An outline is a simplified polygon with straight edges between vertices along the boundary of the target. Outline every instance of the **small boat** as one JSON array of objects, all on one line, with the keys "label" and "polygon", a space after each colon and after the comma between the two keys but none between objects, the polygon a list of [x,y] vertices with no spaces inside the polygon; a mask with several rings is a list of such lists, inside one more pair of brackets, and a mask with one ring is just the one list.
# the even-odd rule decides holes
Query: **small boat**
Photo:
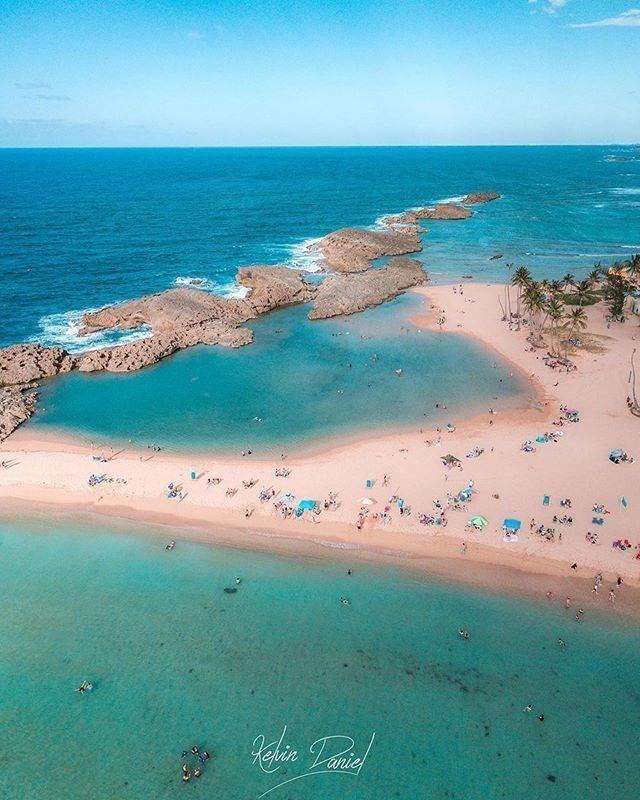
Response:
[{"label": "small boat", "polygon": [[166,545],[165,549],[168,551],[170,551],[174,549],[175,545],[175,541],[173,540],[172,540]]}]

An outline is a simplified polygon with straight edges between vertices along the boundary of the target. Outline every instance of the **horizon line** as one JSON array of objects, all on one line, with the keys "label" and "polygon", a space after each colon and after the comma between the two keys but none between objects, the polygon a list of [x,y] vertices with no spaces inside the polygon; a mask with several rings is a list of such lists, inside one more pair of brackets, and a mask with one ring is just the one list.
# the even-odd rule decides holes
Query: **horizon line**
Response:
[{"label": "horizon line", "polygon": [[401,148],[414,149],[437,148],[494,148],[521,147],[534,148],[557,147],[640,147],[640,141],[631,142],[569,143],[565,142],[541,143],[526,143],[482,144],[478,143],[462,144],[310,144],[273,145],[269,144],[235,145],[231,144],[219,145],[139,145],[8,145],[0,145],[0,151],[5,150],[125,150],[130,149],[145,150],[168,149],[202,150],[211,149],[308,149],[312,148],[321,149],[378,149]]}]

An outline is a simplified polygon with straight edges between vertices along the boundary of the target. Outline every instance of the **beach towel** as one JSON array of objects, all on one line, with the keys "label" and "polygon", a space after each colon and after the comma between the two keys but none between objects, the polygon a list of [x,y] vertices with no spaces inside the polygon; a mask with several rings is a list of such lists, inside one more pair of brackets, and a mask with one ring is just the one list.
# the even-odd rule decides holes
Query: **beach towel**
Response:
[{"label": "beach towel", "polygon": [[621,497],[620,502],[623,508],[627,508],[628,504],[628,502],[625,497]]},{"label": "beach towel", "polygon": [[545,506],[549,506],[550,502],[550,496],[548,495],[544,495],[543,500],[543,505]]}]

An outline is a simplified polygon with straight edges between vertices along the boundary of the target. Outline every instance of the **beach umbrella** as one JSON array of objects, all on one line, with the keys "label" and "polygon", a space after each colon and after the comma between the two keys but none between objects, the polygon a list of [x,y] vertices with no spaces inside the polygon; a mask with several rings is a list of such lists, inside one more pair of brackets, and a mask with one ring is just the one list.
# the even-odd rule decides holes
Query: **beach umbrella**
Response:
[{"label": "beach umbrella", "polygon": [[512,531],[517,531],[521,528],[521,523],[519,520],[512,518],[506,518],[503,523],[503,528]]},{"label": "beach umbrella", "polygon": [[488,520],[482,516],[477,515],[470,518],[470,523],[476,527],[476,528],[481,529],[487,525],[488,525]]},{"label": "beach umbrella", "polygon": [[450,464],[461,463],[459,459],[453,455],[452,454],[448,454],[446,455],[441,457],[441,461],[445,464]]},{"label": "beach umbrella", "polygon": [[616,449],[610,453],[610,458],[622,458],[625,454],[624,450],[617,448],[619,449]]},{"label": "beach umbrella", "polygon": [[369,506],[374,504],[376,501],[371,498],[367,497],[361,499],[361,505]]}]

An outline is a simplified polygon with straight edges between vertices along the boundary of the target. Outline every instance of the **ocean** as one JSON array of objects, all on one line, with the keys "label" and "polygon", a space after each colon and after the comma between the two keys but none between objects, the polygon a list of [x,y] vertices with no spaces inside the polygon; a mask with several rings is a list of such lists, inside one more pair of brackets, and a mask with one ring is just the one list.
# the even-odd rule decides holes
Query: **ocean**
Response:
[{"label": "ocean", "polygon": [[[0,318],[0,345],[30,339],[76,351],[146,336],[147,331],[77,335],[81,312],[197,280],[204,290],[234,296],[241,292],[233,280],[238,267],[258,263],[282,263],[314,272],[319,264],[305,249],[311,240],[345,225],[377,226],[382,215],[484,189],[497,190],[503,198],[476,208],[472,219],[458,222],[429,222],[420,257],[433,281],[454,281],[467,274],[482,282],[508,278],[507,263],[525,264],[538,276],[584,275],[595,263],[624,259],[640,248],[640,164],[631,148],[601,147],[373,148],[0,150],[0,269],[7,277]],[[521,379],[510,376],[504,362],[463,338],[406,331],[412,300],[407,298],[348,321],[307,322],[304,308],[282,310],[252,323],[257,342],[237,353],[220,348],[197,348],[135,375],[73,375],[44,385],[32,427],[45,426],[103,441],[132,441],[188,451],[206,448],[229,452],[247,448],[265,453],[307,445],[318,439],[451,421],[434,407],[444,403],[451,412],[472,411],[510,401],[525,391]],[[396,380],[397,368],[405,369],[405,379]]]},{"label": "ocean", "polygon": [[[341,554],[339,558],[284,557],[182,541],[178,529],[131,528],[115,521],[109,530],[90,520],[49,519],[0,523],[0,796],[9,800],[168,800],[179,796],[251,798],[297,799],[430,798],[553,800],[632,798],[640,785],[637,721],[640,714],[640,630],[588,612],[580,625],[564,611],[561,600],[535,602],[473,590],[388,567],[369,566]],[[360,774],[315,773],[275,789],[281,782],[308,772],[312,743],[327,736],[346,736],[355,740],[349,751],[362,755],[376,734]],[[285,741],[299,756],[270,774],[255,763],[256,737],[277,741],[286,725]],[[182,786],[181,753],[195,745],[212,753],[200,778]],[[84,695],[74,691],[84,679],[93,682],[94,690]],[[164,550],[169,536],[178,539],[174,552]],[[466,642],[457,635],[461,626],[472,633]],[[333,749],[349,740],[330,740]]]},{"label": "ocean", "polygon": [[469,273],[482,282],[505,279],[507,262],[528,266],[538,276],[584,275],[597,260],[608,264],[640,250],[640,160],[608,160],[633,156],[638,149],[615,147],[503,147],[365,148],[0,150],[0,273],[4,277],[0,345],[31,339],[72,348],[96,346],[119,338],[102,336],[88,341],[77,338],[79,312],[169,288],[199,277],[213,291],[233,294],[236,268],[257,263],[287,263],[309,269],[318,267],[304,250],[304,243],[344,226],[373,226],[382,215],[480,190],[496,190],[504,199],[476,209],[475,217],[463,222],[429,222],[422,259],[434,281],[450,281]]}]

